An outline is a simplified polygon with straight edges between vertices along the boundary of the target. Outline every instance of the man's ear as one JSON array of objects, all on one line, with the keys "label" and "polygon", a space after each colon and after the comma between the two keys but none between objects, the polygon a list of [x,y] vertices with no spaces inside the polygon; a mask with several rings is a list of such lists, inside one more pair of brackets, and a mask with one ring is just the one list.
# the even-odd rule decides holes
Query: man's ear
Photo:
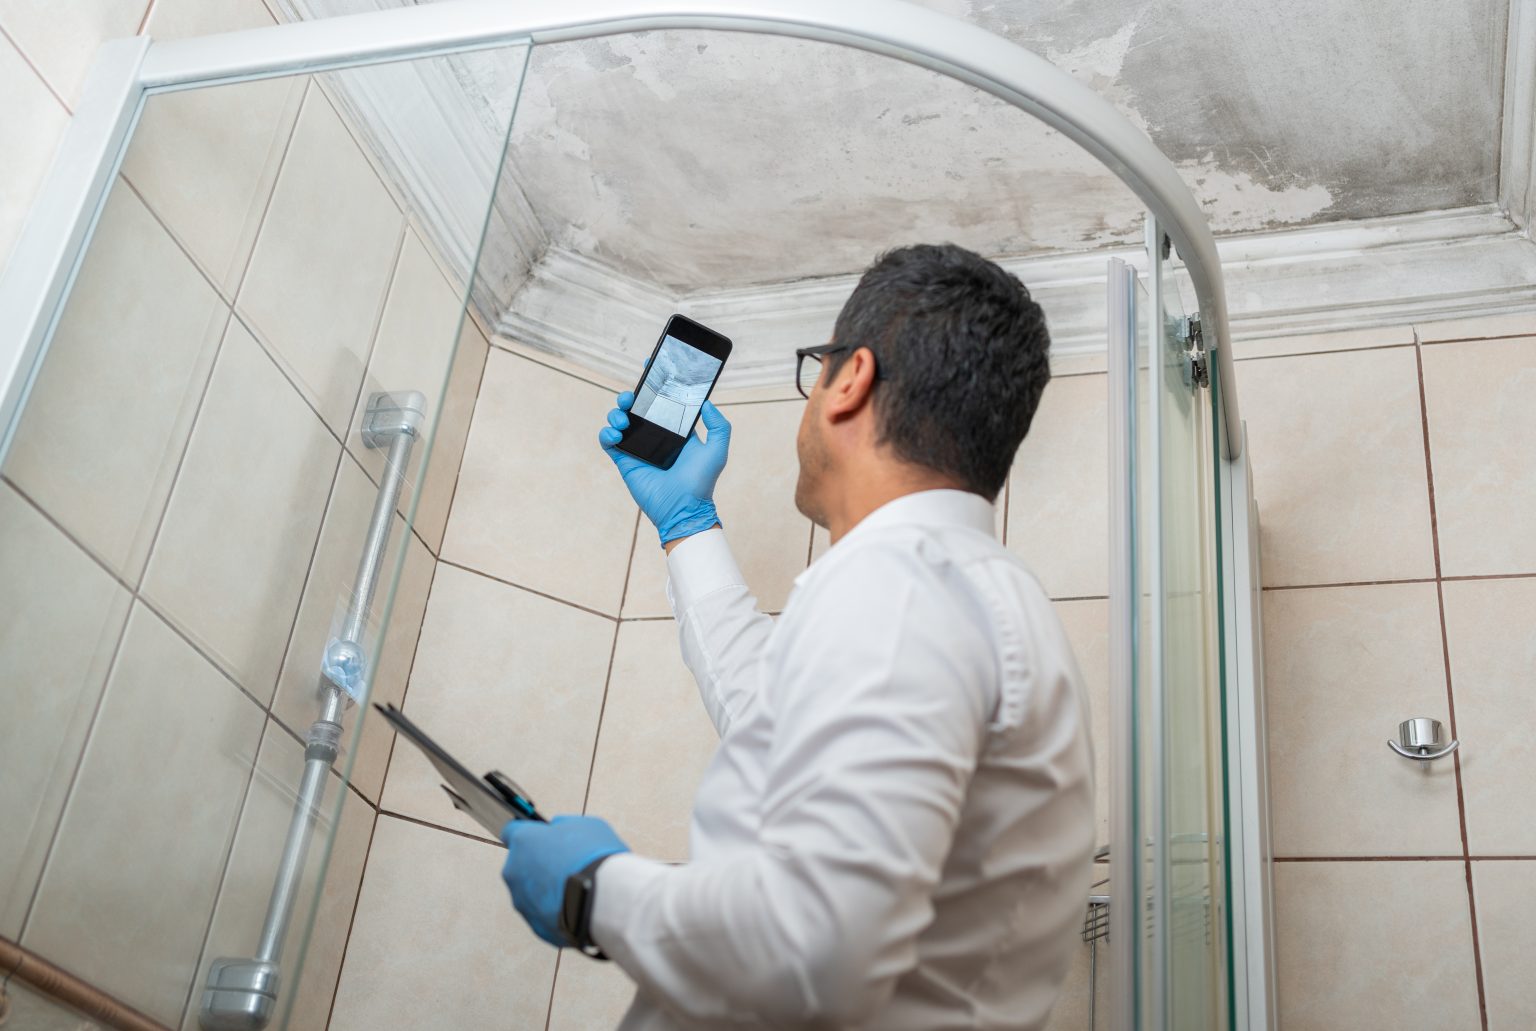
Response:
[{"label": "man's ear", "polygon": [[822,404],[822,412],[829,421],[836,423],[857,416],[871,402],[876,366],[874,355],[867,347],[860,347],[853,351],[838,369],[830,384]]}]

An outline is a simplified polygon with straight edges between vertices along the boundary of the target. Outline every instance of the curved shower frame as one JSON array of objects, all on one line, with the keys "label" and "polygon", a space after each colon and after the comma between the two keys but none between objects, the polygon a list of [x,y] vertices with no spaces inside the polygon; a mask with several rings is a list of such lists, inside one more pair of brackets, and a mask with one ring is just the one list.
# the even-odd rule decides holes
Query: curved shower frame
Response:
[{"label": "curved shower frame", "polygon": [[[185,40],[156,42],[141,37],[102,46],[57,157],[0,283],[0,463],[8,451],[13,429],[147,95],[247,80],[518,45],[532,45],[659,29],[715,29],[796,37],[874,52],[941,73],[1002,99],[1064,134],[1099,160],[1140,198],[1155,224],[1177,250],[1194,289],[1204,343],[1216,360],[1224,490],[1246,486],[1243,442],[1220,262],[1206,218],[1170,160],[1109,102],[1040,56],[974,25],[896,0],[523,0],[457,0]],[[1247,537],[1229,532],[1221,544],[1224,554],[1247,554]],[[1228,562],[1227,619],[1244,603],[1230,581],[1234,562]],[[1130,984],[1116,986],[1117,1012],[1128,1013]],[[1237,979],[1266,981],[1268,975],[1250,970]],[[1117,922],[1131,919],[1133,907],[1119,907]],[[1246,655],[1252,647],[1239,640],[1232,653]],[[1251,685],[1253,675],[1228,665]]]}]

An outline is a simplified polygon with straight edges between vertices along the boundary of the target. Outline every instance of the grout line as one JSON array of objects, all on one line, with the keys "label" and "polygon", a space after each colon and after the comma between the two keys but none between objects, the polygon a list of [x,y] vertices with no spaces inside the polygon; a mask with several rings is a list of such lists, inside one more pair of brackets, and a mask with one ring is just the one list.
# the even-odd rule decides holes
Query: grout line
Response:
[{"label": "grout line", "polygon": [[386,816],[419,826],[441,832],[447,833],[480,843],[503,847],[501,842],[486,835],[468,832],[455,828],[446,826],[400,812],[381,807],[377,810],[380,817]]},{"label": "grout line", "polygon": [[[1428,423],[1426,387],[1418,332],[1414,330],[1414,350],[1420,406],[1421,423],[1435,572],[1435,584],[1449,727],[1452,738],[1456,740],[1457,728],[1452,669],[1450,659],[1443,592],[1441,556],[1438,537],[1438,519],[1430,431]],[[1482,1031],[1488,1031],[1488,1014],[1471,865],[1461,758],[1459,751],[1453,754],[1460,836],[1467,890],[1473,954]]]},{"label": "grout line", "polygon": [[[1536,329],[1525,332],[1510,333],[1485,336],[1443,338],[1432,340],[1419,340],[1419,347],[1436,346],[1444,344],[1467,343],[1476,343],[1500,341],[1515,339],[1529,339],[1536,336]],[[1417,327],[1414,334],[1417,335]]]},{"label": "grout line", "polygon": [[135,36],[142,35],[145,31],[156,4],[156,0],[150,0],[146,6],[137,28],[134,34]]},{"label": "grout line", "polygon": [[55,88],[27,53],[2,25],[0,25],[0,37],[10,44],[23,61],[31,70],[44,87],[58,102],[72,120],[74,113],[73,108]]},{"label": "grout line", "polygon": [[[433,590],[436,585],[436,573],[441,560],[434,560],[432,576],[429,581],[421,619],[417,632],[416,644],[413,649],[398,707],[404,712],[424,630],[426,614],[430,606]],[[384,773],[378,788],[379,804],[375,808],[381,808],[385,788],[392,766],[393,754],[399,738],[397,733],[391,731],[388,750],[384,762]]]},{"label": "grout line", "polygon": [[[593,386],[611,393],[615,389],[608,384],[600,383],[564,369],[559,368],[546,362],[514,350],[507,346],[498,342],[500,334],[492,334],[487,337],[487,341],[491,348],[497,349],[512,357],[520,359],[586,384]],[[622,388],[621,392],[631,388]]]},{"label": "grout line", "polygon": [[464,572],[483,577],[496,582],[579,610],[618,623],[619,617],[534,589],[448,559],[438,558],[439,564],[446,565]]},{"label": "grout line", "polygon": [[[603,723],[615,660],[619,633],[621,628],[621,623],[616,621],[603,687],[603,691],[593,738],[588,772],[583,797],[581,812],[586,814],[595,770],[595,764],[602,732]],[[629,570],[632,566],[640,528],[641,512],[637,509],[635,520],[635,531],[632,537],[629,561],[626,565],[626,576],[625,591],[627,592]]]},{"label": "grout line", "polygon": [[1417,346],[1413,340],[1396,343],[1372,345],[1357,347],[1345,347],[1315,350],[1307,350],[1284,354],[1239,356],[1234,354],[1233,361],[1238,362],[1273,360],[1308,357],[1316,355],[1356,353],[1408,348]]},{"label": "grout line", "polygon": [[326,1025],[328,1029],[334,1016],[334,1011],[351,937],[359,907],[362,887],[367,871],[367,863],[379,821],[379,810],[375,807],[364,856],[363,868],[359,871],[358,882],[348,920],[347,932],[343,939],[341,954],[338,960],[335,984],[332,986],[330,1005],[327,1014]]},{"label": "grout line", "polygon": [[1393,856],[1272,856],[1272,862],[1427,862],[1434,861],[1463,863],[1467,858],[1462,855],[1397,855]]},{"label": "grout line", "polygon": [[625,574],[620,596],[619,619],[625,618],[623,614],[628,606],[629,599],[628,592],[632,577],[633,565],[633,559],[637,550],[638,538],[641,519],[641,511],[637,508],[635,525],[631,539],[631,548],[629,554],[629,561],[625,568]]},{"label": "grout line", "polygon": [[1309,584],[1295,584],[1264,586],[1263,591],[1309,590],[1327,588],[1398,585],[1411,584],[1428,584],[1437,582],[1437,577],[1419,577],[1390,580],[1358,581],[1350,581]]},{"label": "grout line", "polygon": [[553,1006],[560,965],[561,961],[566,950],[560,947],[557,951],[555,966],[552,976],[548,1002],[546,1008],[546,1015],[543,1027],[544,1031],[549,1031],[553,1015]]},{"label": "grout line", "polygon": [[1486,574],[1477,574],[1450,576],[1444,576],[1440,578],[1442,582],[1468,582],[1517,579],[1527,579],[1536,578],[1536,571],[1526,573]]},{"label": "grout line", "polygon": [[[408,224],[403,220],[395,243],[388,272],[371,327],[366,352],[362,357],[361,367],[362,373],[349,410],[345,438],[351,438],[353,427],[357,425],[363,412],[363,400],[368,391],[370,371],[382,326],[402,263],[405,243],[409,230]],[[347,446],[343,439],[343,448]]]},{"label": "grout line", "polygon": [[183,1025],[190,1014],[190,1010],[202,984],[203,962],[207,955],[209,940],[220,902],[223,898],[235,849],[251,794],[251,790],[270,723],[269,719],[263,718],[240,801],[235,811],[236,818],[230,832],[220,872],[219,883],[209,910],[193,973],[181,1011]]},{"label": "grout line", "polygon": [[[442,561],[441,554],[457,497],[458,488],[462,480],[462,469],[474,424],[475,414],[484,384],[486,371],[489,364],[489,343],[486,352],[481,362],[481,369],[470,402],[463,443],[459,450],[458,465],[443,518],[442,531],[442,538],[437,549],[429,549],[438,561]],[[449,377],[452,378],[452,363],[450,363]],[[455,359],[459,356],[456,348]]]}]

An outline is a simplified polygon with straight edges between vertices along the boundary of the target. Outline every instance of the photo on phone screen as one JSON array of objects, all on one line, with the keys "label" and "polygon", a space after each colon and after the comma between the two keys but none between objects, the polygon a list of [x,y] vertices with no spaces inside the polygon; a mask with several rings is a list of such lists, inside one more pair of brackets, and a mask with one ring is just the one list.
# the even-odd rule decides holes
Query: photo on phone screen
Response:
[{"label": "photo on phone screen", "polygon": [[630,424],[616,448],[661,468],[671,468],[693,430],[702,408],[719,377],[731,349],[731,340],[681,315],[673,315],[665,327],[635,393],[635,399],[629,411]]}]

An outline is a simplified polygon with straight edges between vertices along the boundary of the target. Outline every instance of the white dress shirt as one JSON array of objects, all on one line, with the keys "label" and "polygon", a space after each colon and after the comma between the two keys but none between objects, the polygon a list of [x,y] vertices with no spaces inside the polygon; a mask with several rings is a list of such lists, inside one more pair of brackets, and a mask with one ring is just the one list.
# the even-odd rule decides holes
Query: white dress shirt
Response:
[{"label": "white dress shirt", "polygon": [[686,1028],[874,1028],[901,1031],[1043,1028],[1057,995],[1085,912],[1094,829],[1091,744],[1080,676],[1053,607],[1034,577],[993,536],[994,508],[977,494],[942,489],[903,496],[869,515],[799,577],[778,620],[759,613],[720,529],[697,535],[672,549],[669,590],[685,656],[721,740],[694,799],[689,864],[670,865],[627,853],[607,860],[598,873],[592,937],[640,986],[622,1031]]}]

